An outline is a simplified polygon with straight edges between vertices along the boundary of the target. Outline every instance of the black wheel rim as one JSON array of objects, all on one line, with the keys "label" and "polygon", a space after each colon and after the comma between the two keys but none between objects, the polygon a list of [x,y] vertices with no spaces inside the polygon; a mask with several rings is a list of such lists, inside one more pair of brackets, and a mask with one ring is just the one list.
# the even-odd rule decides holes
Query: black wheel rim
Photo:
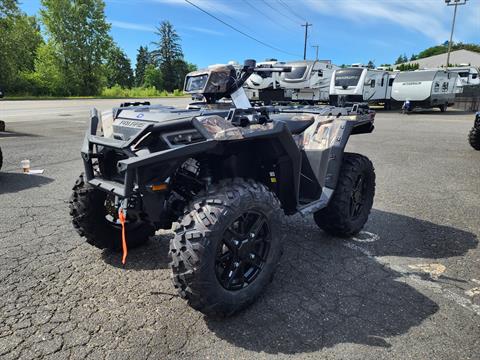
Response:
[{"label": "black wheel rim", "polygon": [[225,231],[217,249],[215,265],[215,269],[217,278],[223,287],[228,290],[233,291],[239,290],[244,288],[251,284],[258,276],[264,267],[267,259],[270,246],[270,231],[266,216],[259,212],[253,211],[249,211],[244,213],[231,223]]},{"label": "black wheel rim", "polygon": [[367,183],[366,178],[364,174],[359,174],[356,179],[354,183],[350,199],[350,214],[351,218],[357,218],[361,214],[364,207],[365,198]]}]

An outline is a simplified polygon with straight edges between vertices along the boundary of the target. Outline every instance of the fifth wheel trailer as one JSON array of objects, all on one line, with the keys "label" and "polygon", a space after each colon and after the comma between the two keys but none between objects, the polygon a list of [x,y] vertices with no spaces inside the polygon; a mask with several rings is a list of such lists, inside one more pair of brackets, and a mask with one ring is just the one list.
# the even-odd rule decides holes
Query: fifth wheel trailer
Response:
[{"label": "fifth wheel trailer", "polygon": [[391,97],[393,101],[402,103],[409,100],[413,108],[417,107],[426,108],[431,108],[438,107],[442,112],[446,111],[447,107],[454,104],[456,91],[457,73],[444,70],[418,70],[398,73],[393,84]]},{"label": "fifth wheel trailer", "polygon": [[370,104],[384,103],[388,109],[392,86],[396,73],[390,73],[384,70],[379,70],[360,67],[349,67],[335,70],[331,78],[329,92],[330,105],[342,106],[347,102],[367,102]]},{"label": "fifth wheel trailer", "polygon": [[337,66],[332,64],[330,60],[304,60],[302,61],[287,62],[286,65],[291,67],[291,71],[282,73],[279,80],[280,87],[286,90],[286,92],[291,91],[291,97],[292,101],[309,102],[309,103],[320,102],[329,102],[329,91],[330,79],[334,70],[338,68]]}]

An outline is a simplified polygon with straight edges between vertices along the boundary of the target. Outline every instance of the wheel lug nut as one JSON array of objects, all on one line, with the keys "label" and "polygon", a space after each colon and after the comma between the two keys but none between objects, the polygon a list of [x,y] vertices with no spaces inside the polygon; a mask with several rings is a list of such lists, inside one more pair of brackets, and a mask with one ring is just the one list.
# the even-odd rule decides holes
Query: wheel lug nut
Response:
[{"label": "wheel lug nut", "polygon": [[255,258],[255,255],[254,254],[250,254],[250,258],[253,259]]}]

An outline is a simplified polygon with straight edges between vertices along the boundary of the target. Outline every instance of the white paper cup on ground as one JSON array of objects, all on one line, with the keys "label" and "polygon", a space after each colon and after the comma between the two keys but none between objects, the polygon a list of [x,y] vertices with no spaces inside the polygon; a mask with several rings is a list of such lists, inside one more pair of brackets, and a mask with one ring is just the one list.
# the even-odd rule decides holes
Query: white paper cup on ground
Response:
[{"label": "white paper cup on ground", "polygon": [[26,159],[21,161],[22,168],[24,173],[29,173],[30,171],[30,160]]}]

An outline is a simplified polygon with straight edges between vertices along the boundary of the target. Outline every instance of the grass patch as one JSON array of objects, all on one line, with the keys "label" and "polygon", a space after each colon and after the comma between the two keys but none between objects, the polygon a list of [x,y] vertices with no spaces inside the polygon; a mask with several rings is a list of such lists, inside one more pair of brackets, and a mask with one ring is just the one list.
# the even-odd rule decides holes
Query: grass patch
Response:
[{"label": "grass patch", "polygon": [[164,90],[160,91],[153,87],[138,87],[129,89],[125,89],[119,86],[115,86],[111,88],[104,88],[100,94],[96,96],[44,96],[22,95],[5,96],[4,100],[58,100],[81,99],[137,99],[154,98],[177,97],[188,97],[189,95],[181,90],[177,89],[170,93]]},{"label": "grass patch", "polygon": [[138,87],[127,89],[119,86],[115,86],[110,88],[104,88],[100,95],[105,97],[134,98],[140,98],[163,97],[176,97],[185,95],[182,90],[175,89],[171,94],[164,90],[161,91],[152,86],[153,87]]}]

